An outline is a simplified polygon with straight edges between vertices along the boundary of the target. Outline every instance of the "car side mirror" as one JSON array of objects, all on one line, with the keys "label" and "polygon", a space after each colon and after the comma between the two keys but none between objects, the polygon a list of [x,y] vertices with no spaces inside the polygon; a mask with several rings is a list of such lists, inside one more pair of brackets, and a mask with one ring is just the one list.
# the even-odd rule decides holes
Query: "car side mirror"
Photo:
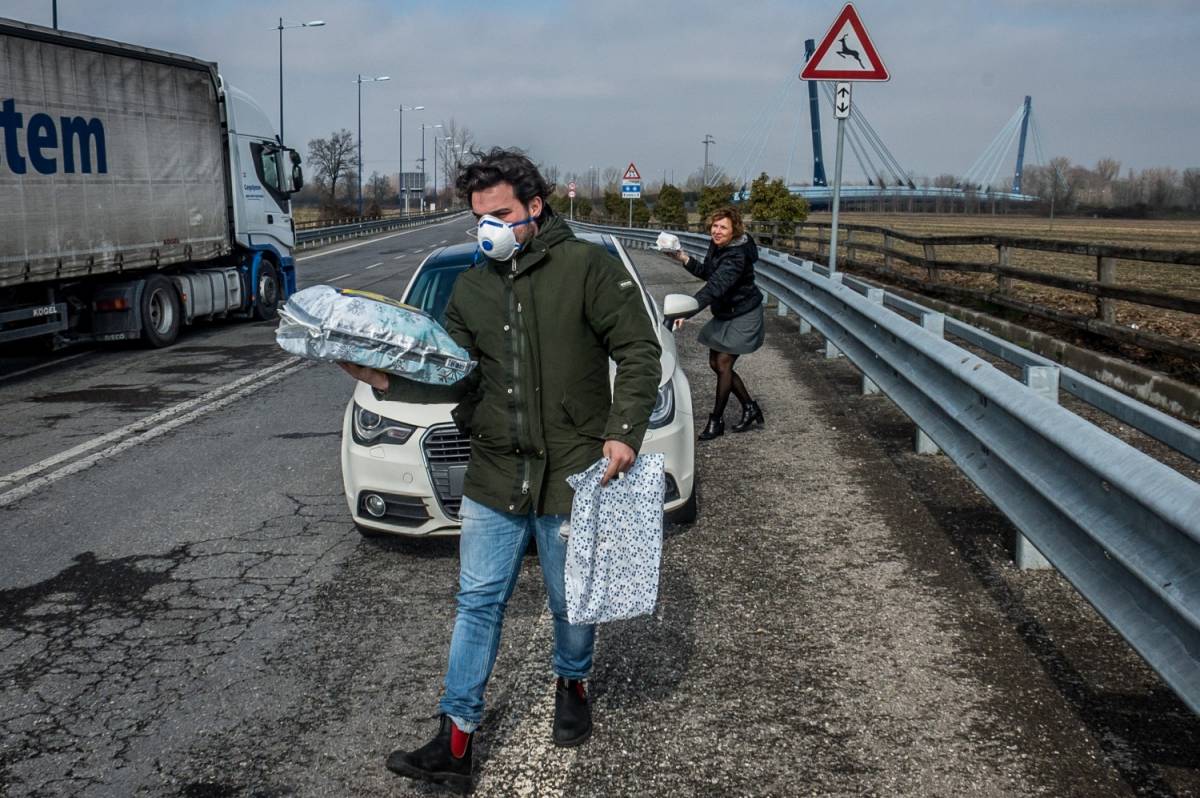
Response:
[{"label": "car side mirror", "polygon": [[668,325],[678,319],[688,317],[699,311],[699,302],[692,296],[684,294],[669,294],[665,297],[663,306],[664,312],[664,320]]}]

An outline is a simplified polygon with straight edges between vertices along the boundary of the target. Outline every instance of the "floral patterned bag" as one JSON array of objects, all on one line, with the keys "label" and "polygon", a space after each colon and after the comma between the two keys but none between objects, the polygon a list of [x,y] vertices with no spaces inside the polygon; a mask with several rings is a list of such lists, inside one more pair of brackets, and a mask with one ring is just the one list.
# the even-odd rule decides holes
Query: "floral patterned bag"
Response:
[{"label": "floral patterned bag", "polygon": [[568,619],[572,624],[589,624],[635,617],[653,612],[657,597],[663,526],[663,502],[665,489],[664,454],[652,453],[639,456],[629,472],[602,488],[599,483],[610,461],[602,459],[585,471],[567,478],[574,492],[565,567],[565,585]]}]

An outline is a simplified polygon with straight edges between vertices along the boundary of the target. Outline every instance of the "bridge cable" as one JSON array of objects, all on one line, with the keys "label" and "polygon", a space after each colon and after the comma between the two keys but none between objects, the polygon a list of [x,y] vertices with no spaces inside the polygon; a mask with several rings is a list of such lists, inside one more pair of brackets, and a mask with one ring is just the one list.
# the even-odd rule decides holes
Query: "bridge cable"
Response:
[{"label": "bridge cable", "polygon": [[[872,176],[872,172],[874,168],[873,163],[869,168],[864,161],[864,158],[857,145],[854,136],[854,131],[851,127],[850,134],[846,139],[852,154],[858,164],[860,169],[868,180],[870,185],[874,185],[874,180]],[[829,102],[832,108],[835,104],[836,100],[834,89],[826,83],[822,83],[822,87]]]}]

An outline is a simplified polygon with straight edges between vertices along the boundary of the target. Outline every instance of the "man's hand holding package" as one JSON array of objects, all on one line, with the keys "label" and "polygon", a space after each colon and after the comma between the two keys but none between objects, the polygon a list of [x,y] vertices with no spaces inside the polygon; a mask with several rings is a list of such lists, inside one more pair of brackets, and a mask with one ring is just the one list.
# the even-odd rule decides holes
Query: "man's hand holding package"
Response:
[{"label": "man's hand holding package", "polygon": [[615,440],[609,440],[604,443],[603,456],[609,459],[609,464],[601,482],[602,486],[607,485],[611,479],[621,473],[625,473],[633,466],[637,456],[633,448],[623,442]]},{"label": "man's hand holding package", "polygon": [[352,377],[363,382],[380,391],[387,391],[389,384],[389,376],[384,372],[374,369],[345,362],[339,362],[338,365]]}]

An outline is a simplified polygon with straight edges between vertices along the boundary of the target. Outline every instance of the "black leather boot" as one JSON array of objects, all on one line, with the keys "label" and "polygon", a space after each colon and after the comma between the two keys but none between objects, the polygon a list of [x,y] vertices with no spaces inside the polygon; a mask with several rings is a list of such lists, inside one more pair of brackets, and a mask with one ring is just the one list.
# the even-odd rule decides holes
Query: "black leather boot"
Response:
[{"label": "black leather boot", "polygon": [[448,785],[465,792],[471,788],[473,736],[458,729],[449,716],[442,714],[438,734],[426,745],[412,752],[397,750],[390,754],[386,763],[387,768],[393,772],[410,778]]},{"label": "black leather boot", "polygon": [[562,747],[573,747],[581,744],[589,738],[592,730],[592,723],[590,705],[584,682],[580,680],[573,680],[559,677],[556,684],[555,713],[553,732],[553,740],[556,745]]},{"label": "black leather boot", "polygon": [[707,426],[699,435],[699,440],[706,441],[723,435],[725,431],[724,419],[721,417],[710,415]]},{"label": "black leather boot", "polygon": [[743,406],[741,420],[731,428],[733,432],[740,433],[744,432],[752,428],[756,424],[760,426],[764,425],[764,419],[762,411],[757,402],[751,400],[749,403]]}]

